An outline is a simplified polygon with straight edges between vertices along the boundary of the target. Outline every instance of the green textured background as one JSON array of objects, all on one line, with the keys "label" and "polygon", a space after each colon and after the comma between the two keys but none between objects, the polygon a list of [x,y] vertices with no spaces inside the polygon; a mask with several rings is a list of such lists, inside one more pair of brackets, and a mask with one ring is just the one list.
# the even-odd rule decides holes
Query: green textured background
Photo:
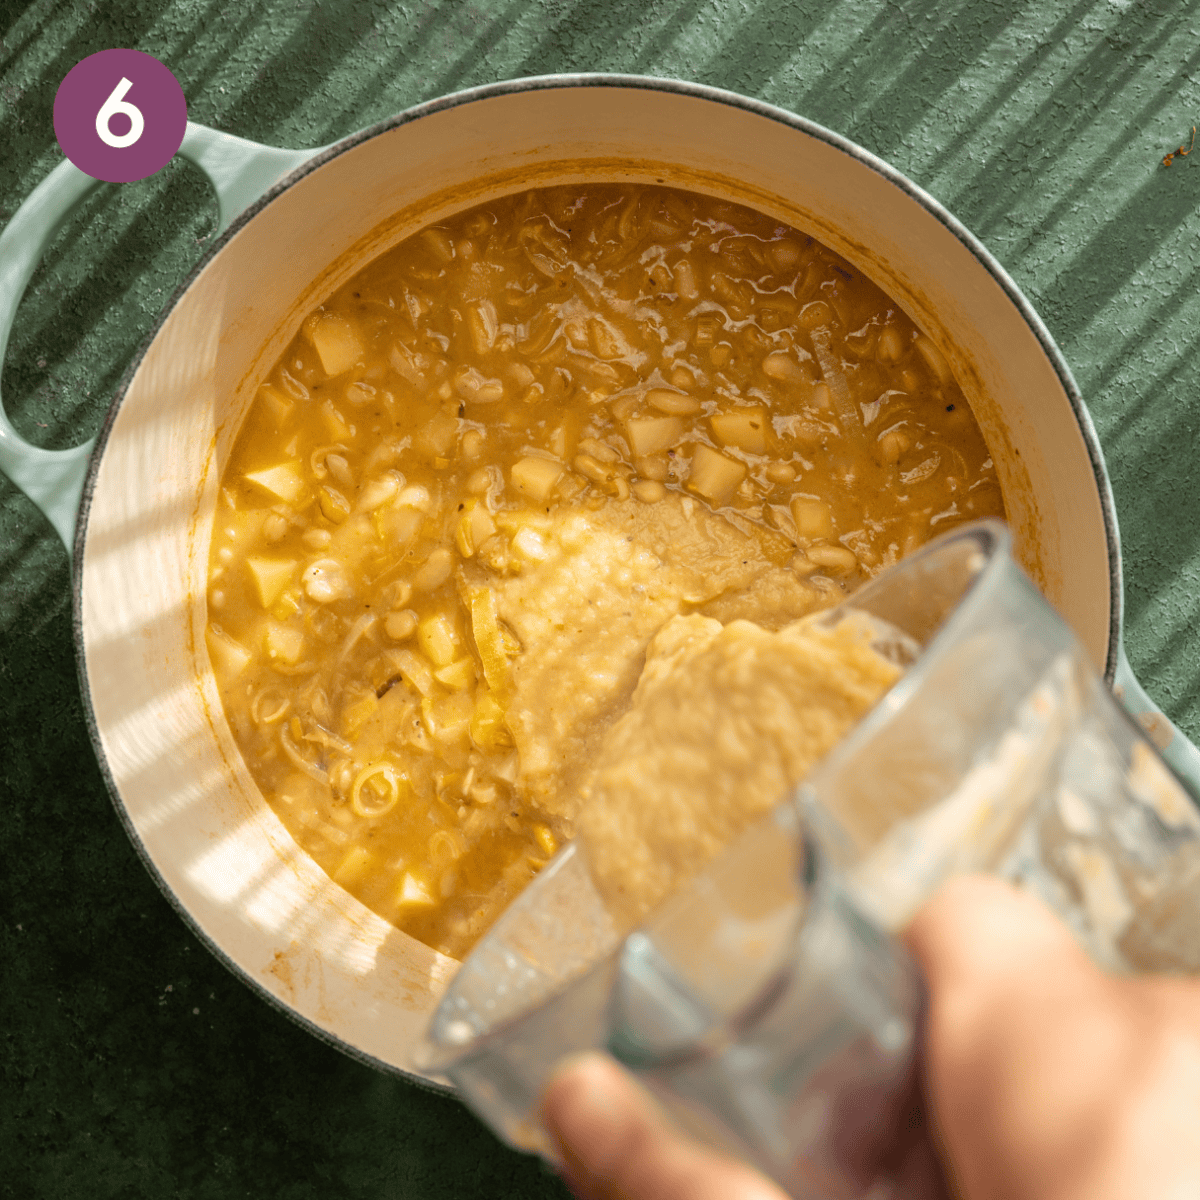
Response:
[{"label": "green textured background", "polygon": [[[1095,417],[1112,476],[1125,544],[1129,654],[1144,683],[1190,736],[1200,734],[1198,361],[1191,348],[1200,313],[1200,155],[1161,166],[1200,115],[1200,12],[1180,0],[548,0],[475,3],[301,0],[224,4],[214,0],[0,3],[0,225],[60,158],[50,119],[56,86],[79,58],[108,47],[134,47],[160,57],[182,81],[192,119],[265,143],[313,147],[443,92],[512,76],[603,69],[691,79],[762,98],[814,119],[880,154],[946,204],[991,248],[1040,311],[1072,367]],[[539,1164],[505,1151],[456,1104],[354,1063],[294,1027],[219,966],[191,935],[145,874],[111,808],[88,742],[76,685],[66,555],[47,524],[20,493],[0,480],[0,1197],[458,1197],[563,1195]],[[4,403],[21,433],[41,445],[65,447],[95,431],[121,373],[178,281],[205,251],[216,205],[197,170],[175,161],[151,181],[99,189],[63,229],[24,299],[2,371]]]}]

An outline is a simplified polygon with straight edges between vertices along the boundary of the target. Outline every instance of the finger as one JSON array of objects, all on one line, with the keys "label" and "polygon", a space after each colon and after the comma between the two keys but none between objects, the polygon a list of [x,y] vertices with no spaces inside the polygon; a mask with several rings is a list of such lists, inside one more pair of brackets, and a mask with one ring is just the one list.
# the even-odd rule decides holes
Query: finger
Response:
[{"label": "finger", "polygon": [[1066,928],[1040,901],[995,877],[966,876],[947,883],[914,918],[905,935],[934,995],[968,986],[972,992],[986,993],[997,979],[1013,980],[1015,973],[1026,977],[1036,963],[1053,963],[1055,979],[1065,972],[1090,987],[1102,978]]},{"label": "finger", "polygon": [[785,1200],[782,1192],[749,1167],[713,1152],[681,1136],[664,1119],[647,1095],[612,1061],[598,1055],[586,1055],[567,1064],[551,1080],[543,1096],[542,1121],[560,1149],[562,1175],[581,1200],[719,1200]]},{"label": "finger", "polygon": [[906,937],[925,975],[930,997],[927,1050],[929,1070],[942,1073],[961,1114],[974,1105],[1003,1099],[1002,1084],[1025,1089],[1024,1111],[1053,1110],[1057,1091],[1062,1102],[1076,1095],[1079,1067],[1071,1068],[1072,1055],[1099,1079],[1116,1068],[1128,1045],[1115,995],[1116,983],[1094,965],[1067,929],[1040,901],[997,879],[968,877],[951,882],[917,915]]},{"label": "finger", "polygon": [[941,1149],[948,1173],[965,1195],[1017,1197],[1035,1182],[1048,1196],[1086,1160],[1096,1161],[1103,1151],[1106,1105],[1129,1068],[1130,1041],[1116,996],[1117,984],[1094,966],[1066,928],[1038,900],[999,880],[967,877],[947,885],[913,921],[906,938],[924,972],[931,1000],[926,1031],[926,1080],[931,1101],[931,1133]]}]

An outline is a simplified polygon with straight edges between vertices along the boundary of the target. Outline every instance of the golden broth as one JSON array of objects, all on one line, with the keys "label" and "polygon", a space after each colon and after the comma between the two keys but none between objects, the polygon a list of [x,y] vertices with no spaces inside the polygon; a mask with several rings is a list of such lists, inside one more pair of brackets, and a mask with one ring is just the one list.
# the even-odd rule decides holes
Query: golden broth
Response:
[{"label": "golden broth", "polygon": [[248,767],[291,834],[337,882],[405,931],[444,952],[460,957],[574,828],[567,793],[595,738],[623,709],[648,639],[670,616],[693,611],[772,623],[835,603],[859,582],[956,523],[1004,511],[989,452],[941,353],[871,281],[814,240],[751,210],[672,189],[599,184],[509,195],[419,232],[373,262],[308,318],[256,397],[222,478],[210,566],[208,643],[226,711]]}]

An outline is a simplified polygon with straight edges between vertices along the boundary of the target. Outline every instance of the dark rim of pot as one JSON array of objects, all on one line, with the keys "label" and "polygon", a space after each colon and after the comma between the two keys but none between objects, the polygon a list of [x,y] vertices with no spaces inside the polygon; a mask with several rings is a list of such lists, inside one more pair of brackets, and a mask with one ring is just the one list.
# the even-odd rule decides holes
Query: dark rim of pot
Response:
[{"label": "dark rim of pot", "polygon": [[788,126],[837,149],[871,169],[922,206],[946,228],[990,274],[1024,318],[1061,383],[1086,446],[1102,508],[1110,570],[1110,610],[1105,679],[1111,685],[1117,665],[1123,609],[1121,555],[1114,501],[1095,427],[1070,370],[1041,318],[1002,266],[970,232],[935,199],[881,159],[842,136],[784,109],[717,88],[678,80],[631,75],[584,73],[529,77],[463,90],[413,107],[355,133],[318,152],[286,175],[232,220],[172,294],[122,376],[96,440],[82,492],[75,532],[72,580],[73,629],[84,714],[102,774],[119,817],[145,867],[182,920],[213,955],[271,1005],[323,1041],[362,1062],[435,1091],[448,1091],[448,1087],[389,1064],[329,1033],[286,1004],[225,953],[188,912],[157,869],[127,811],[104,755],[86,670],[82,624],[82,582],[89,513],[99,465],[118,412],[146,352],[177,302],[233,237],[277,197],[304,176],[368,140],[416,120],[474,102],[527,91],[606,87],[666,92],[722,104]]}]

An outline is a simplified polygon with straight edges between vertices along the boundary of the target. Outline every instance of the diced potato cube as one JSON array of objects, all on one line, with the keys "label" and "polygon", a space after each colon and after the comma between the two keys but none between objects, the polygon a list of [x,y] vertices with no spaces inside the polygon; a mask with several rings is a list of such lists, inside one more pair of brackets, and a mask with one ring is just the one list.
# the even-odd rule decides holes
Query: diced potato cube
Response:
[{"label": "diced potato cube", "polygon": [[300,659],[303,648],[303,633],[300,629],[271,620],[267,625],[264,644],[267,655],[270,659],[290,665],[294,664]]},{"label": "diced potato cube", "polygon": [[767,415],[762,407],[736,409],[727,413],[714,415],[711,419],[711,425],[715,436],[723,445],[736,447],[753,454],[763,454],[766,450]]},{"label": "diced potato cube", "polygon": [[538,457],[527,457],[520,460],[512,466],[510,476],[513,486],[521,493],[540,503],[545,502],[550,496],[564,470],[563,465],[559,462]]},{"label": "diced potato cube", "polygon": [[487,751],[507,747],[513,744],[512,736],[505,719],[503,708],[489,690],[482,688],[476,696],[474,709],[470,722],[470,733],[473,741],[480,750]]},{"label": "diced potato cube", "polygon": [[436,905],[436,900],[430,889],[428,882],[407,870],[404,875],[396,896],[396,903],[398,907],[426,907]]},{"label": "diced potato cube", "polygon": [[332,875],[333,880],[344,887],[351,888],[360,883],[371,871],[378,861],[377,856],[362,846],[355,846],[350,849]]},{"label": "diced potato cube", "polygon": [[389,555],[395,559],[401,558],[417,538],[423,523],[423,516],[419,510],[412,507],[398,505],[397,507],[382,507],[374,510],[372,524],[376,535],[386,548]]},{"label": "diced potato cube", "polygon": [[264,383],[260,388],[258,394],[258,403],[260,408],[267,416],[273,426],[278,430],[286,423],[294,410],[294,401],[283,392],[269,384]]},{"label": "diced potato cube", "polygon": [[209,625],[206,631],[206,639],[215,671],[224,679],[232,679],[241,673],[252,658],[251,652],[217,626]]},{"label": "diced potato cube", "polygon": [[446,614],[438,613],[423,619],[418,626],[418,644],[436,667],[443,667],[451,663],[455,658],[458,645],[458,641],[453,622]]},{"label": "diced potato cube", "polygon": [[351,369],[363,355],[363,346],[355,326],[348,320],[335,314],[324,314],[305,326],[305,333],[320,358],[322,367],[328,376],[337,376]]},{"label": "diced potato cube", "polygon": [[225,549],[230,550],[229,559],[240,557],[251,550],[263,536],[267,518],[272,515],[269,510],[260,508],[238,509],[221,511],[219,518],[219,529],[214,531],[213,554]]},{"label": "diced potato cube", "polygon": [[790,505],[791,511],[799,536],[811,539],[830,538],[834,536],[834,527],[831,510],[826,502],[819,499],[800,496],[793,496]]},{"label": "diced potato cube", "polygon": [[426,725],[431,735],[444,744],[463,741],[468,737],[474,708],[473,698],[464,691],[459,691],[436,701],[422,701],[422,714],[426,719]]},{"label": "diced potato cube", "polygon": [[475,681],[475,668],[473,659],[464,657],[434,672],[434,678],[440,683],[454,691],[462,691]]},{"label": "diced potato cube", "polygon": [[345,420],[341,413],[336,409],[331,400],[326,400],[321,407],[320,412],[330,436],[334,441],[343,442],[350,440],[354,434],[354,430]]},{"label": "diced potato cube", "polygon": [[261,603],[264,608],[270,608],[280,596],[294,576],[298,564],[296,560],[281,560],[261,558],[247,558],[247,566],[255,582]]},{"label": "diced potato cube", "polygon": [[426,423],[417,436],[415,444],[417,449],[431,456],[446,456],[455,444],[458,436],[460,421],[454,411],[442,407]]},{"label": "diced potato cube", "polygon": [[731,498],[748,473],[746,465],[700,443],[693,453],[691,471],[686,487],[717,505],[723,505]]},{"label": "diced potato cube", "polygon": [[627,421],[626,427],[633,455],[639,457],[651,455],[675,446],[683,435],[683,422],[679,417],[664,416],[631,418]]},{"label": "diced potato cube", "polygon": [[286,503],[295,503],[304,492],[305,486],[300,463],[294,461],[282,463],[273,467],[249,473],[245,476],[247,480],[258,485]]}]

